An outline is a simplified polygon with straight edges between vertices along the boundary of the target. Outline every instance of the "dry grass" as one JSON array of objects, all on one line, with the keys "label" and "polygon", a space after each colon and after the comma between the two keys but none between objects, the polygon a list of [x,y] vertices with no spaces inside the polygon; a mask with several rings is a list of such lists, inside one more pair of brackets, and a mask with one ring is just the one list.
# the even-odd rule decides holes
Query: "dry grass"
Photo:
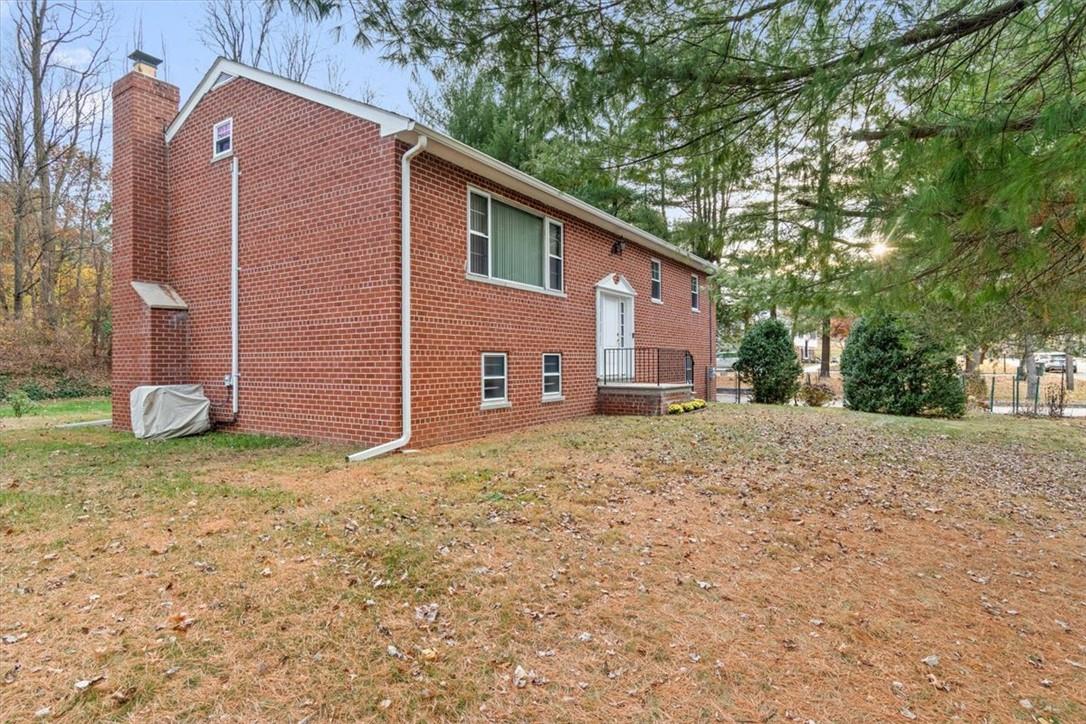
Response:
[{"label": "dry grass", "polygon": [[[1010,404],[1014,397],[1014,374],[995,374],[995,399],[997,404]],[[1064,384],[1064,377],[1062,373],[1045,373],[1040,378],[1038,405],[1043,415],[1046,409],[1046,391],[1051,386],[1059,390]],[[1086,404],[1086,380],[1080,376],[1076,380],[1077,384],[1074,390],[1065,390],[1065,399],[1067,404]],[[1027,405],[1027,385],[1025,380],[1019,380],[1018,385],[1018,394],[1020,398],[1020,405]],[[984,378],[986,389],[986,401],[991,392],[992,376],[987,374]],[[1032,407],[1032,399],[1028,403]]]},{"label": "dry grass", "polygon": [[[944,719],[1082,721],[1086,713],[1086,573],[1084,569],[1086,426],[1067,421],[973,418],[952,422],[900,419],[834,410],[717,406],[703,413],[659,419],[592,418],[346,467],[337,448],[267,438],[218,435],[151,445],[105,430],[19,430],[0,433],[0,634],[19,638],[0,650],[0,720],[23,720],[44,706],[65,719],[396,720],[580,721],[657,719],[746,721],[865,720]],[[437,603],[436,621],[418,620],[416,606]],[[521,689],[512,680],[517,666],[535,674]],[[98,676],[106,677],[79,693],[73,685]]]}]

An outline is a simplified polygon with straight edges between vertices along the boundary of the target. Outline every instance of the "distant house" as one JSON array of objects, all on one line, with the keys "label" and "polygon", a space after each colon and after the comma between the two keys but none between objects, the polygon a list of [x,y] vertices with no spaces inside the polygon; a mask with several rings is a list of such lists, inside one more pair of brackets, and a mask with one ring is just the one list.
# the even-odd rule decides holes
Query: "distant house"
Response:
[{"label": "distant house", "polygon": [[137,66],[113,87],[114,335],[113,394],[114,426],[128,427],[128,392],[141,384],[200,383],[212,402],[212,419],[225,428],[355,442],[376,447],[359,458],[401,447],[431,445],[542,422],[595,413],[658,413],[673,400],[711,396],[716,320],[705,286],[714,265],[408,118],[226,60],[217,60],[179,111],[179,89],[155,78],[156,59],[136,53]]}]

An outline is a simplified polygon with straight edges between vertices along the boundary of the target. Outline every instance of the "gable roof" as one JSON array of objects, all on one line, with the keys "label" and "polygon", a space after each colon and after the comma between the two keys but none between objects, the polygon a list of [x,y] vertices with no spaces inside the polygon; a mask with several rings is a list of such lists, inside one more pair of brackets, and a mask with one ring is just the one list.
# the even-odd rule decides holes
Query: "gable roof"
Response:
[{"label": "gable roof", "polygon": [[216,60],[166,129],[165,139],[168,144],[183,125],[201,99],[224,79],[241,77],[352,115],[378,125],[382,136],[392,136],[413,145],[421,135],[428,138],[427,152],[536,200],[672,259],[710,274],[718,270],[712,263],[591,205],[447,135],[402,115],[220,57]]}]

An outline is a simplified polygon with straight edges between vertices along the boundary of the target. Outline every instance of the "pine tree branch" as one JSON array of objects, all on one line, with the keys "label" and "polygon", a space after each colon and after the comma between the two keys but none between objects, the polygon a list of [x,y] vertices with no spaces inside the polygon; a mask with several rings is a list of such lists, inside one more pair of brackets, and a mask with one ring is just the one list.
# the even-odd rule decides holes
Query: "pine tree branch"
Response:
[{"label": "pine tree branch", "polygon": [[[868,142],[876,142],[891,138],[917,140],[922,140],[942,135],[955,133],[959,134],[974,130],[976,126],[942,124],[922,125],[902,124],[897,126],[881,129],[863,129],[851,132],[848,137],[853,140]],[[1008,121],[998,128],[993,128],[993,133],[1000,134],[1011,132],[1026,132],[1031,130],[1037,125],[1038,115],[1029,115]]]}]

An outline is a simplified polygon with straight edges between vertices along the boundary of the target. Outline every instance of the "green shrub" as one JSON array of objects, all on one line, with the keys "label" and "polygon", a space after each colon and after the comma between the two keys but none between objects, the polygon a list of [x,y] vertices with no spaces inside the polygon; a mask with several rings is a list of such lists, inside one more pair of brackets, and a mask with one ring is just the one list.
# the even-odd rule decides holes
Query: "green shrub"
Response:
[{"label": "green shrub", "polygon": [[695,409],[702,409],[707,406],[705,400],[698,398],[696,398],[691,401],[693,404]]},{"label": "green shrub", "polygon": [[16,418],[20,418],[26,414],[35,411],[39,406],[24,390],[17,390],[7,394],[7,400],[11,407]]},{"label": "green shrub", "polygon": [[669,415],[674,414],[680,414],[684,412],[684,406],[679,403],[672,403],[668,405],[667,412]]},{"label": "green shrub", "polygon": [[682,405],[684,412],[688,412],[695,411],[696,407],[692,401],[685,401]]},{"label": "green shrub", "polygon": [[902,415],[931,415],[960,418],[965,413],[965,394],[954,357],[940,343],[911,329],[899,319],[890,315],[881,315],[858,321],[852,328],[841,359],[846,405],[855,410]]},{"label": "green shrub", "polygon": [[94,385],[84,379],[63,376],[56,383],[52,391],[51,397],[64,399],[73,398],[79,398],[91,396],[101,396],[109,394],[109,388]]},{"label": "green shrub", "polygon": [[32,400],[39,401],[51,398],[50,392],[37,381],[30,381],[25,383],[20,387],[20,391],[24,393]]},{"label": "green shrub", "polygon": [[808,406],[813,407],[820,407],[829,403],[834,400],[835,396],[833,390],[830,386],[823,383],[810,383],[808,382],[801,387],[798,394],[799,399]]},{"label": "green shrub", "polygon": [[756,324],[747,331],[740,345],[735,368],[743,378],[750,381],[753,387],[753,401],[758,403],[781,404],[790,400],[796,393],[802,368],[796,356],[790,334],[784,324],[777,320],[767,319]]}]

